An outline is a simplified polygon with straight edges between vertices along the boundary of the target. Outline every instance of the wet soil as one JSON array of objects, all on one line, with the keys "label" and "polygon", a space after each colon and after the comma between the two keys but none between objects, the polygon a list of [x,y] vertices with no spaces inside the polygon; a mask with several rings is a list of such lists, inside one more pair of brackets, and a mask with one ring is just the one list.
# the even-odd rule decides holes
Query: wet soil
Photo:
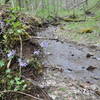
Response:
[{"label": "wet soil", "polygon": [[[79,85],[80,81],[83,85],[84,83],[83,88],[85,88],[84,86],[88,87],[89,86],[89,88],[92,87],[93,84],[95,88],[100,87],[100,51],[99,47],[94,46],[90,46],[94,48],[90,48],[90,47],[84,45],[80,45],[66,41],[62,43],[62,42],[50,40],[39,40],[40,44],[41,42],[45,42],[48,43],[48,47],[44,48],[45,58],[43,63],[47,69],[46,72],[44,76],[44,78],[46,82],[44,86],[48,86],[51,88],[47,90],[52,92],[50,94],[54,100],[86,100],[90,99],[95,100],[99,100],[97,97],[99,96],[94,96],[92,93],[87,90],[86,89],[87,94],[89,94],[87,98],[82,91],[80,91],[80,89],[74,86],[70,86],[69,84],[71,84],[75,83],[76,86],[81,87]],[[47,28],[47,29],[37,33],[39,37],[40,36],[45,37],[49,37],[53,38],[58,36],[57,35],[58,33],[56,31],[58,27],[51,26]],[[79,91],[79,96],[80,97],[76,96],[77,92],[75,94],[75,91]],[[72,95],[74,91],[74,96],[72,96]],[[95,94],[95,89],[93,90]],[[89,96],[92,95],[93,97]],[[76,97],[75,98],[75,99],[72,98]],[[70,93],[71,90],[71,95]],[[69,93],[70,95],[67,94]],[[87,85],[88,83],[88,86]]]}]

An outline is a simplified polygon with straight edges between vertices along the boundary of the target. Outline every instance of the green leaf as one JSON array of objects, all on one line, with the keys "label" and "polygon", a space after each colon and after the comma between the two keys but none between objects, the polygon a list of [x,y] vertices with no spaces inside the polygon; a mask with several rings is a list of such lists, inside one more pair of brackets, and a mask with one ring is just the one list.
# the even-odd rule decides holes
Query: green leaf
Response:
[{"label": "green leaf", "polygon": [[27,84],[25,84],[22,89],[23,90],[25,90],[27,88]]},{"label": "green leaf", "polygon": [[6,41],[7,37],[5,34],[3,37]]},{"label": "green leaf", "polygon": [[12,86],[14,84],[14,80],[11,80],[10,83]]},{"label": "green leaf", "polygon": [[19,87],[15,87],[14,91],[16,91],[20,90]]},{"label": "green leaf", "polygon": [[7,69],[6,72],[6,73],[10,73],[11,71],[11,69]]},{"label": "green leaf", "polygon": [[17,23],[13,23],[13,27],[16,28],[21,26],[21,22],[15,22]]},{"label": "green leaf", "polygon": [[19,77],[15,77],[15,81],[18,81],[22,78]]},{"label": "green leaf", "polygon": [[0,67],[3,67],[5,64],[3,60],[0,60]]},{"label": "green leaf", "polygon": [[17,81],[16,83],[17,85],[21,85],[23,83],[21,81]]},{"label": "green leaf", "polygon": [[12,76],[11,75],[7,75],[7,78],[12,78]]},{"label": "green leaf", "polygon": [[19,33],[19,34],[23,32],[20,28],[18,31],[17,29],[17,33]]}]

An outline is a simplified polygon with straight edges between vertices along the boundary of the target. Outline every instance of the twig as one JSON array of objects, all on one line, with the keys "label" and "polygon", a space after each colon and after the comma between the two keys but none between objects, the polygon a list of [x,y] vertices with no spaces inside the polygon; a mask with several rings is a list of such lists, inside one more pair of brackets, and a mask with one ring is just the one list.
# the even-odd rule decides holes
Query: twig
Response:
[{"label": "twig", "polygon": [[10,59],[7,65],[7,68],[8,70],[11,64],[12,59]]},{"label": "twig", "polygon": [[46,100],[51,100],[51,98],[50,98],[48,94],[47,96],[47,94],[43,89],[39,88],[42,92],[43,94],[46,98]]},{"label": "twig", "polygon": [[68,18],[62,18],[60,19],[66,22],[85,22],[87,20],[82,19],[78,19]]},{"label": "twig", "polygon": [[30,82],[31,83],[35,86],[41,87],[40,86],[40,84],[36,81],[33,80],[29,78],[26,78],[26,77],[22,75],[21,77],[25,79],[25,80]]},{"label": "twig", "polygon": [[48,99],[46,100],[51,100],[49,96],[47,95],[45,91],[40,88],[40,84],[37,82],[29,78],[27,78],[24,76],[21,77],[28,81],[32,83],[33,85],[38,87],[38,89],[40,89],[45,97]]},{"label": "twig", "polygon": [[22,60],[22,39],[20,35],[19,34],[20,44],[20,57]]},{"label": "twig", "polygon": [[22,41],[26,41],[32,39],[39,39],[48,40],[52,40],[59,41],[63,43],[65,41],[58,39],[56,36],[56,38],[44,37],[32,36],[30,36],[32,37],[24,40]]},{"label": "twig", "polygon": [[5,93],[16,93],[28,96],[29,97],[34,99],[32,100],[36,99],[34,100],[44,100],[39,98],[32,96],[34,95],[29,94],[19,91],[7,90],[5,91],[0,91],[0,94]]},{"label": "twig", "polygon": [[[22,39],[20,35],[19,34],[20,44],[20,59],[22,59],[22,54],[23,56],[22,51],[22,47],[23,47],[22,43]],[[21,74],[21,65],[20,67],[20,76]]]}]

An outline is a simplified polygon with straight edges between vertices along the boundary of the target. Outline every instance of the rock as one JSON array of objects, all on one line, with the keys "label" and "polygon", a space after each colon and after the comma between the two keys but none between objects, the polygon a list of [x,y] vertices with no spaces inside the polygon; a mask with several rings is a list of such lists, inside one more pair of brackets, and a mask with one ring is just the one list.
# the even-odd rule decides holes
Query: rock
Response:
[{"label": "rock", "polygon": [[52,53],[48,52],[45,53],[48,55],[52,55]]},{"label": "rock", "polygon": [[56,86],[56,81],[52,80],[48,80],[47,82],[47,86]]},{"label": "rock", "polygon": [[98,89],[98,86],[94,84],[90,86],[90,90],[91,89],[94,91]]},{"label": "rock", "polygon": [[74,56],[74,54],[70,55],[73,56]]},{"label": "rock", "polygon": [[95,56],[93,54],[89,53],[85,56],[88,58],[93,57],[91,56]]},{"label": "rock", "polygon": [[97,68],[94,66],[90,66],[86,69],[89,71],[93,71]]},{"label": "rock", "polygon": [[72,69],[68,68],[68,71],[74,71]]},{"label": "rock", "polygon": [[96,60],[100,61],[100,58],[98,57],[97,56]]},{"label": "rock", "polygon": [[100,91],[96,90],[95,93],[100,96]]},{"label": "rock", "polygon": [[54,100],[56,99],[56,96],[51,94],[48,95]]},{"label": "rock", "polygon": [[87,89],[90,85],[91,84],[85,83],[81,83],[78,85],[82,88]]}]

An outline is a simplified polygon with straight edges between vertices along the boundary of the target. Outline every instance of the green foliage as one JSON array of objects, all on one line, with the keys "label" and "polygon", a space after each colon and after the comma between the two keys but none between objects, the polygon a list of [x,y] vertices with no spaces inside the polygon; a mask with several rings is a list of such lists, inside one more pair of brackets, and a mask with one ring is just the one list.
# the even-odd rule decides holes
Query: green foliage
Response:
[{"label": "green foliage", "polygon": [[0,85],[5,85],[6,83],[6,87],[3,89],[8,90],[20,91],[24,91],[27,87],[27,82],[21,78],[21,77],[16,74],[14,76],[14,71],[10,70],[12,69],[7,69],[4,74],[3,77],[4,78],[0,80]]},{"label": "green foliage", "polygon": [[[7,11],[4,15],[6,16],[0,16],[0,20],[1,20],[5,23],[3,28],[4,32],[3,30],[2,33],[0,35],[0,47],[2,48],[0,48],[3,52],[3,53],[5,54],[2,54],[6,56],[11,49],[15,46],[15,44],[20,42],[19,36],[27,37],[26,35],[26,31],[25,31],[26,29],[25,25],[20,21],[19,13],[15,10],[17,9],[8,9],[8,13]],[[13,57],[10,59],[1,57],[0,64],[0,73],[1,71],[0,76],[0,91],[8,90],[19,91],[24,91],[27,87],[27,82],[21,78],[21,76],[19,72],[17,71],[11,70],[13,69],[6,68],[6,65],[9,64],[9,60],[14,59],[14,57]],[[3,59],[5,60],[2,60]]]},{"label": "green foliage", "polygon": [[5,64],[6,63],[2,60],[0,60],[0,67],[3,67]]},{"label": "green foliage", "polygon": [[11,10],[7,13],[9,14],[4,15],[7,17],[5,19],[1,18],[5,23],[6,25],[4,29],[4,31],[2,35],[0,35],[1,41],[0,41],[7,49],[8,47],[8,49],[13,47],[16,43],[17,42],[20,40],[19,37],[19,35],[23,36],[21,35],[26,35],[26,31],[25,30],[26,28],[24,24],[20,21],[17,11],[13,9],[14,10],[10,9]]},{"label": "green foliage", "polygon": [[[27,58],[21,57],[19,55],[20,52],[22,52],[17,49],[18,48],[16,47],[22,48],[20,47],[24,45],[23,44],[24,39],[30,38],[29,37],[30,35],[26,32],[28,27],[28,30],[30,26],[33,25],[34,19],[33,17],[31,21],[31,18],[29,17],[23,17],[19,15],[21,14],[17,12],[16,9],[8,9],[4,14],[3,16],[0,16],[0,19],[4,24],[3,30],[0,34],[0,51],[1,49],[0,60],[0,91],[10,90],[15,91],[25,91],[30,88],[28,87],[31,83],[23,79],[21,75],[23,74],[23,73],[22,69],[26,71],[27,73],[26,69],[31,67],[33,72],[37,75],[42,72],[42,68],[40,63],[37,58],[36,60],[35,57],[36,56],[32,57],[34,59],[30,61],[31,58],[27,60],[30,60],[28,61],[30,62],[26,62]],[[26,26],[24,23],[24,19],[20,19],[23,18],[25,18],[25,21],[29,23],[30,24]],[[2,98],[3,96],[3,94],[0,94],[1,96]],[[36,23],[38,23],[37,21]],[[24,43],[26,43],[25,41]],[[22,45],[20,44],[22,43]],[[24,60],[25,58],[26,60]],[[36,26],[37,28],[37,25]],[[16,46],[17,44],[17,47]],[[1,98],[0,99],[1,100]]]}]

